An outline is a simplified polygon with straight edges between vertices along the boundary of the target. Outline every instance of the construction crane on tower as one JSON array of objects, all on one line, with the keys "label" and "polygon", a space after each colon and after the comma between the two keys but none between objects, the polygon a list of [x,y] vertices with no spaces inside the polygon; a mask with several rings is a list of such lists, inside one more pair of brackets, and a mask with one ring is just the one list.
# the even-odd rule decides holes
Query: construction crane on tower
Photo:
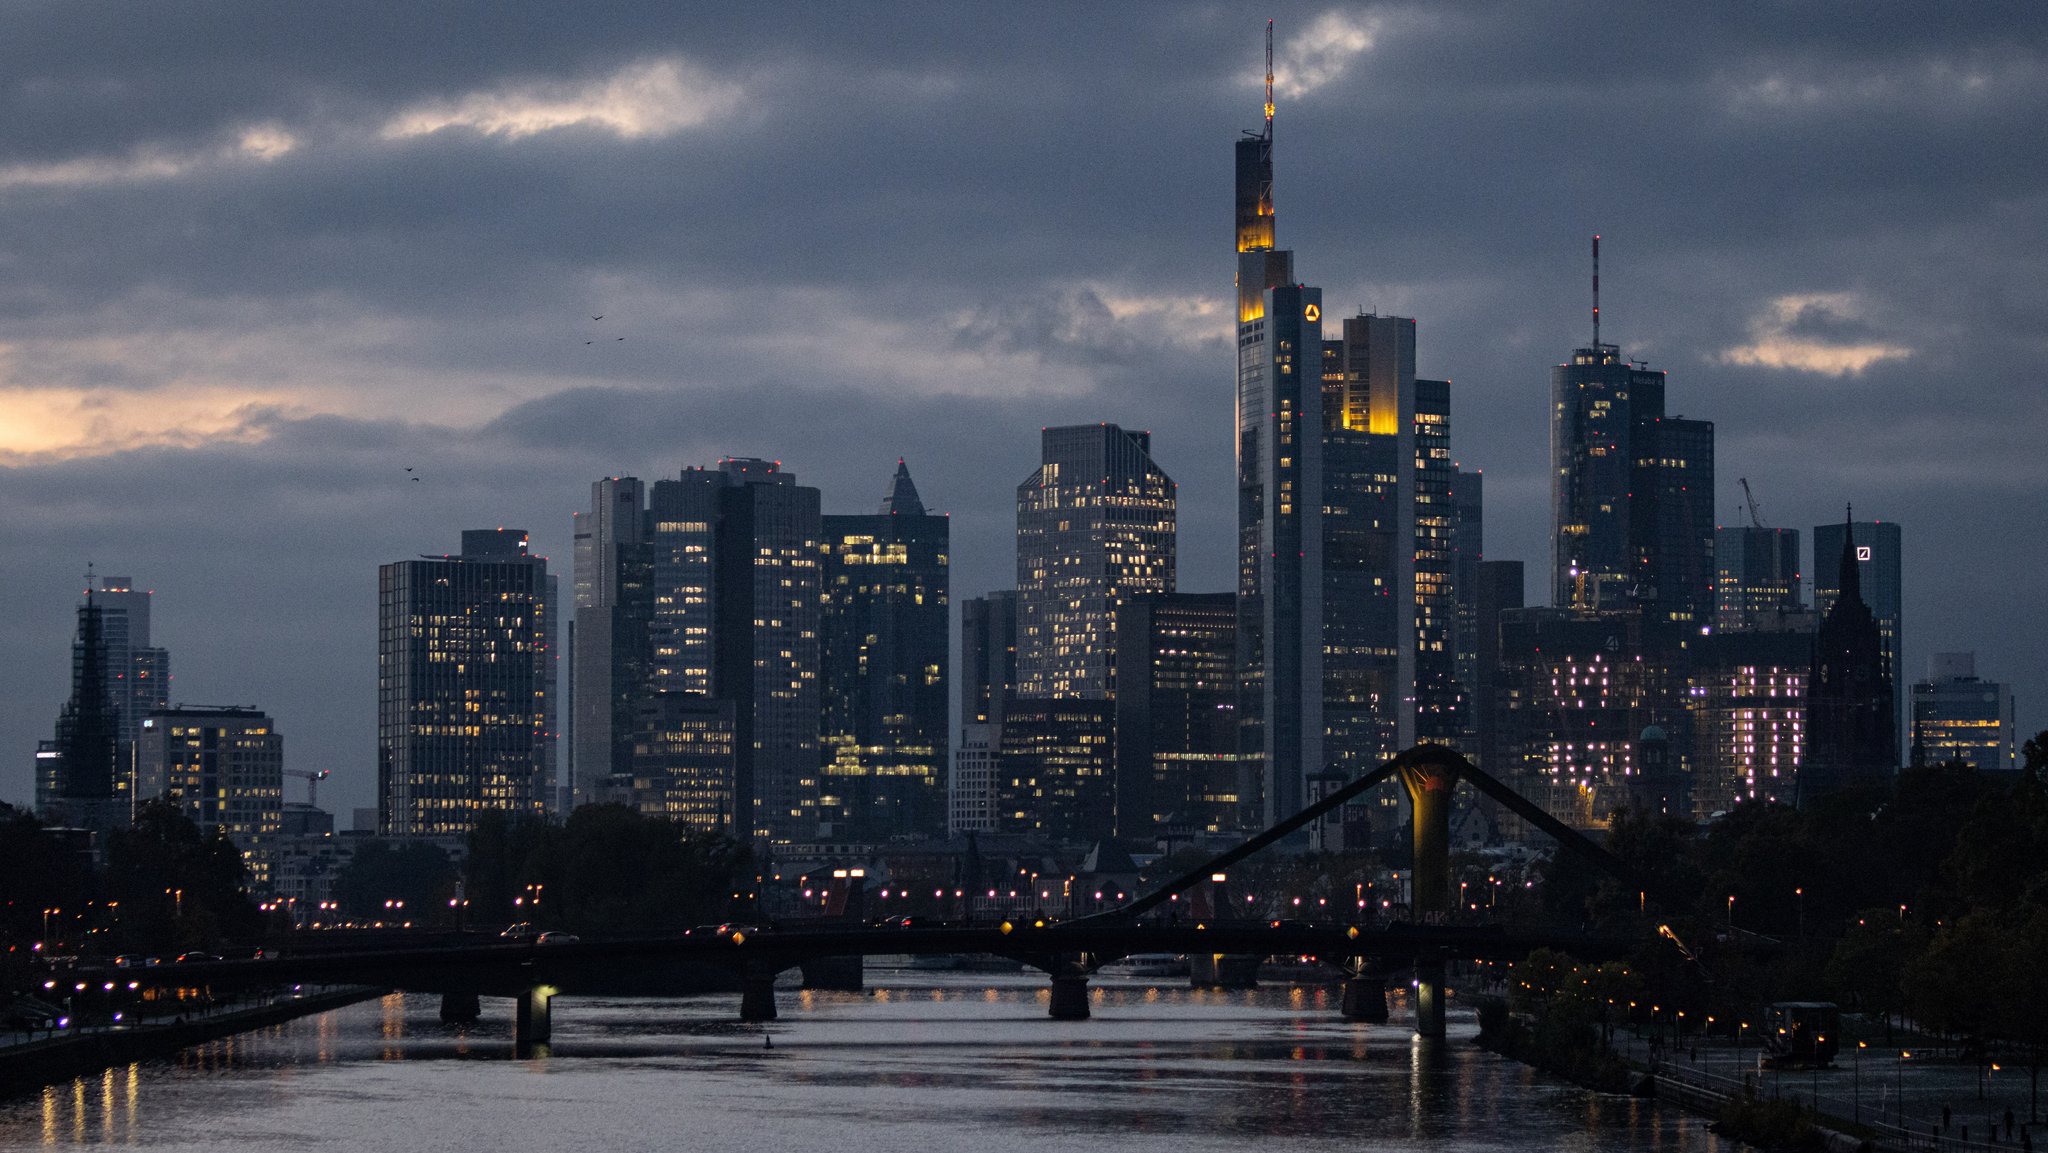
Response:
[{"label": "construction crane on tower", "polygon": [[317,808],[317,787],[319,782],[331,776],[332,770],[324,769],[316,771],[285,769],[284,774],[305,780],[308,785],[307,804]]},{"label": "construction crane on tower", "polygon": [[1745,477],[1738,479],[1744,493],[1748,511],[1753,527],[1760,529],[1767,527],[1761,519],[1759,505],[1752,492],[1749,482]]}]

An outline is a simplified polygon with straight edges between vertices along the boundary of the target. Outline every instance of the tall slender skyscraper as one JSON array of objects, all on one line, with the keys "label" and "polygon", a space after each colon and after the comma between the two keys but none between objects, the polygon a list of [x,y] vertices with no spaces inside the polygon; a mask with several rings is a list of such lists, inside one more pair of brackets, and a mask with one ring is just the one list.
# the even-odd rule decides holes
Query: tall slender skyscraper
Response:
[{"label": "tall slender skyscraper", "polygon": [[1622,359],[1618,346],[1599,341],[1598,240],[1594,237],[1594,340],[1551,371],[1551,443],[1553,538],[1553,605],[1581,611],[1632,608],[1651,618],[1686,625],[1710,625],[1714,616],[1713,424],[1665,416],[1666,374]]},{"label": "tall slender skyscraper", "polygon": [[1174,481],[1151,459],[1150,433],[1128,431],[1112,424],[1046,428],[1042,434],[1042,465],[1017,488],[1018,695],[1022,697],[1105,700],[1113,695],[1116,613],[1129,596],[1175,592],[1176,533]]},{"label": "tall slender skyscraper", "polygon": [[570,649],[573,726],[569,775],[573,803],[605,796],[613,781],[631,776],[637,711],[654,675],[649,639],[655,608],[652,553],[647,532],[644,485],[634,477],[611,477],[591,483],[590,511],[574,513],[574,618]]},{"label": "tall slender skyscraper", "polygon": [[387,836],[459,836],[466,834],[483,808],[538,814],[545,811],[551,772],[551,586],[545,559],[528,555],[524,530],[465,531],[462,554],[394,562],[379,569],[378,728],[379,828]]},{"label": "tall slender skyscraper", "polygon": [[824,600],[821,658],[823,776],[819,804],[820,834],[839,840],[885,841],[893,837],[942,835],[948,818],[945,797],[949,741],[949,518],[927,512],[905,463],[901,459],[878,513],[823,516]]}]

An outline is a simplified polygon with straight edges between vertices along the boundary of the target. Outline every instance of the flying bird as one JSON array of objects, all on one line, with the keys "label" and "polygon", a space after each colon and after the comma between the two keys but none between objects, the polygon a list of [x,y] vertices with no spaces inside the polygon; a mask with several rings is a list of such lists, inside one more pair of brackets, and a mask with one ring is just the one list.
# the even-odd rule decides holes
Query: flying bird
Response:
[{"label": "flying bird", "polygon": [[593,321],[601,321],[604,317],[601,315],[596,315],[591,317]]},{"label": "flying bird", "polygon": [[409,466],[405,468],[405,472],[411,473],[415,471],[415,467]]},{"label": "flying bird", "polygon": [[618,341],[622,341],[627,338],[623,336],[614,339]]}]

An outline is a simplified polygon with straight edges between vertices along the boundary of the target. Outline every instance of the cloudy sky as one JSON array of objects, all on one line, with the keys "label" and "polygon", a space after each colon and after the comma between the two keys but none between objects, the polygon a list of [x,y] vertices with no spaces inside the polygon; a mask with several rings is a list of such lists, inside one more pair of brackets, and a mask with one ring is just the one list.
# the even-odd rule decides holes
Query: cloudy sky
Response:
[{"label": "cloudy sky", "polygon": [[177,700],[261,705],[277,717],[292,765],[336,772],[325,798],[341,810],[374,802],[375,566],[455,546],[462,527],[521,526],[566,573],[569,519],[598,475],[658,476],[728,455],[769,455],[824,491],[826,511],[868,511],[905,455],[929,504],[954,514],[956,598],[1011,584],[1013,487],[1034,467],[1041,425],[1105,420],[1153,430],[1156,456],[1182,486],[1182,588],[1227,588],[1231,523],[1231,139],[1258,121],[1263,22],[1278,19],[1278,234],[1331,307],[1416,316],[1422,372],[1454,380],[1454,455],[1487,473],[1487,555],[1546,565],[1547,369],[1589,338],[1586,238],[1604,233],[1604,337],[1669,372],[1672,411],[1717,422],[1720,519],[1734,524],[1746,475],[1770,524],[1807,529],[1843,508],[1904,524],[1908,673],[1935,650],[1976,649],[1982,673],[2017,683],[2023,732],[2048,723],[2048,615],[2041,606],[2048,552],[2048,13],[2035,4],[871,5],[527,4],[8,3],[0,13],[0,800],[29,798],[31,753],[68,691],[68,636],[86,562],[156,590],[156,640],[172,648]]}]

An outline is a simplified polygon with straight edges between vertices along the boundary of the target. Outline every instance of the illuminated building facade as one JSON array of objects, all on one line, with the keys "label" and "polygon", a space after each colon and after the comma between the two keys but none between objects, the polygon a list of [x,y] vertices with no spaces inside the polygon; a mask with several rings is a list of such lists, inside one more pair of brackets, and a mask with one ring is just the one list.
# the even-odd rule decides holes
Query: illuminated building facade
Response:
[{"label": "illuminated building facade", "polygon": [[1912,685],[1913,761],[1917,764],[1969,763],[1981,771],[2007,773],[2017,772],[2014,699],[2009,685],[1977,678],[1973,652],[1937,653],[1930,658],[1927,679]]},{"label": "illuminated building facade", "polygon": [[1796,530],[1745,526],[1718,528],[1715,535],[1716,595],[1715,627],[1719,631],[1811,631],[1814,621],[1803,602],[1800,533]]},{"label": "illuminated building facade", "polygon": [[1874,616],[1894,691],[1894,732],[1904,726],[1903,626],[1902,529],[1898,523],[1881,521],[1820,525],[1813,530],[1813,560],[1814,608],[1817,615],[1825,618],[1843,588],[1838,561],[1847,542],[1855,560],[1860,597]]},{"label": "illuminated building facade", "polygon": [[135,789],[137,800],[169,799],[205,833],[224,832],[241,851],[254,888],[269,891],[274,882],[276,840],[282,834],[284,802],[282,738],[269,715],[252,708],[181,708],[155,710],[141,720],[136,750]]},{"label": "illuminated building facade", "polygon": [[818,489],[801,486],[774,461],[730,457],[713,468],[692,468],[648,486],[629,476],[593,483],[591,512],[576,516],[578,623],[573,664],[577,799],[629,803],[651,812],[667,804],[650,798],[703,793],[708,786],[696,778],[711,761],[693,760],[688,779],[664,783],[650,776],[656,763],[642,752],[672,745],[662,734],[640,730],[654,696],[674,694],[725,701],[732,712],[731,813],[734,836],[807,840],[816,819],[819,761],[822,532]]},{"label": "illuminated building facade", "polygon": [[1463,696],[1457,678],[1455,535],[1458,515],[1453,493],[1455,472],[1450,456],[1451,386],[1447,380],[1416,380],[1412,455],[1414,648],[1413,695],[1414,743],[1460,744],[1463,725]]},{"label": "illuminated building facade", "polygon": [[1292,252],[1276,247],[1273,102],[1270,74],[1262,128],[1243,135],[1235,144],[1234,228],[1237,313],[1235,428],[1239,539],[1237,647],[1240,753],[1258,788],[1245,790],[1243,825],[1271,824],[1302,807],[1308,777],[1324,767],[1323,668],[1323,381],[1325,374],[1321,290],[1294,283]]},{"label": "illuminated building facade", "polygon": [[1112,424],[1046,428],[1042,434],[1042,464],[1017,489],[1018,696],[1028,698],[1106,700],[1113,694],[1116,613],[1130,596],[1174,592],[1176,561],[1176,497],[1174,481],[1151,459],[1149,433],[1128,431]]},{"label": "illuminated building facade", "polygon": [[735,806],[734,708],[732,702],[693,693],[650,693],[638,702],[633,728],[630,785],[611,787],[607,796],[644,814],[668,819],[699,830],[733,835]]},{"label": "illuminated building facade", "polygon": [[1110,701],[1042,698],[1015,700],[999,731],[996,772],[996,832],[1028,835],[1057,842],[1091,843],[1113,835],[1115,816],[1113,773],[1114,710]]},{"label": "illuminated building facade", "polygon": [[943,835],[948,819],[945,797],[951,701],[949,695],[949,518],[927,512],[905,463],[901,461],[877,514],[823,516],[822,749],[824,759],[818,807],[821,839],[879,842],[902,837]]},{"label": "illuminated building facade", "polygon": [[715,469],[692,468],[652,486],[649,510],[654,569],[654,687],[659,691],[702,692],[731,703],[734,719],[736,835],[780,841],[808,840],[815,830],[820,762],[822,583],[820,494],[770,460],[727,457]]},{"label": "illuminated building facade", "polygon": [[1405,462],[1415,455],[1415,324],[1408,318],[1362,315],[1343,319],[1340,339],[1324,341],[1320,500],[1322,735],[1321,768],[1348,779],[1373,767],[1414,741],[1412,686],[1415,682],[1415,552],[1396,543],[1415,538],[1417,505],[1403,498]]},{"label": "illuminated building facade", "polygon": [[545,559],[528,555],[524,530],[465,531],[462,554],[383,564],[379,571],[378,725],[379,831],[386,836],[466,836],[483,808],[538,815],[545,811],[552,773],[552,586]]},{"label": "illuminated building facade", "polygon": [[1493,773],[1507,773],[1509,781],[1560,819],[1580,827],[1602,827],[1638,791],[1635,779],[1644,769],[1637,748],[1645,729],[1657,728],[1673,759],[1661,767],[1674,774],[1690,771],[1682,750],[1691,748],[1691,719],[1687,713],[1686,642],[1683,626],[1646,619],[1631,610],[1594,614],[1555,609],[1521,609],[1503,613],[1494,712],[1499,724]]},{"label": "illuminated building facade", "polygon": [[997,825],[1000,726],[986,723],[963,724],[953,763],[953,771],[948,793],[948,834],[995,832]]},{"label": "illuminated building facade", "polygon": [[1238,827],[1242,781],[1237,744],[1235,655],[1236,599],[1231,593],[1177,594],[1139,596],[1126,602],[1117,622],[1118,687],[1115,702],[1115,827],[1118,836],[1147,842],[1160,833],[1232,832]]},{"label": "illuminated building facade", "polygon": [[1812,664],[1812,635],[1793,631],[1729,631],[1692,640],[1688,698],[1697,744],[1693,767],[1695,805],[1701,818],[1711,817],[1750,800],[1794,805],[1806,749],[1806,692]]}]

